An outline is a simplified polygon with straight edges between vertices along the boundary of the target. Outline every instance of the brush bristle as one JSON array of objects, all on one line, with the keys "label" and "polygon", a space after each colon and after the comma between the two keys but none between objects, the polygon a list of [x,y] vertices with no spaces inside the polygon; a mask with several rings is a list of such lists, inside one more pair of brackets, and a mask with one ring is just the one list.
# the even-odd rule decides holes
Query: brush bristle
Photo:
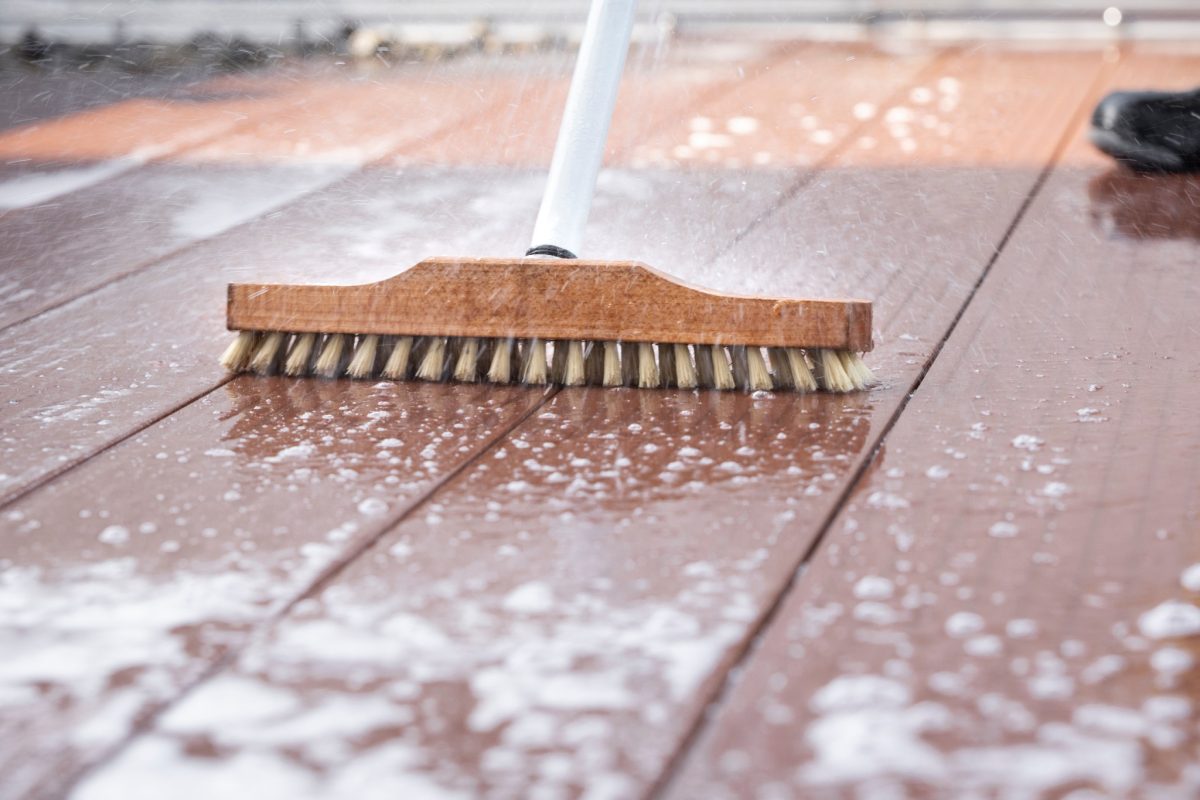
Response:
[{"label": "brush bristle", "polygon": [[819,387],[803,351],[798,348],[786,348],[786,355],[791,370],[794,387],[797,391],[816,391]]},{"label": "brush bristle", "polygon": [[691,354],[687,345],[677,343],[669,346],[673,353],[673,359],[675,367],[675,385],[682,389],[695,389],[698,385],[697,374],[693,364]]},{"label": "brush bristle", "polygon": [[837,392],[846,392],[851,391],[856,387],[853,379],[847,372],[838,351],[821,348],[818,352],[817,361],[817,378],[822,388],[828,391]]},{"label": "brush bristle", "polygon": [[348,337],[344,334],[333,334],[328,336],[313,371],[319,376],[331,378],[337,377],[339,373],[343,354],[345,351]]},{"label": "brush bristle", "polygon": [[567,340],[557,340],[552,342],[552,350],[549,377],[552,384],[563,384],[565,377],[567,356]]},{"label": "brush bristle", "polygon": [[713,347],[708,345],[696,345],[695,350],[695,359],[697,383],[700,388],[716,388],[713,366]]},{"label": "brush bristle", "polygon": [[604,351],[602,342],[591,342],[586,352],[585,361],[585,382],[589,385],[603,385]]},{"label": "brush bristle", "polygon": [[379,343],[379,335],[369,334],[360,337],[352,358],[347,368],[346,373],[348,377],[359,379],[370,377],[374,373]]},{"label": "brush bristle", "polygon": [[296,335],[286,360],[284,370],[288,376],[299,376],[307,374],[312,355],[317,339],[317,334],[311,333],[305,333]]},{"label": "brush bristle", "polygon": [[658,362],[660,377],[660,385],[665,388],[675,388],[677,371],[675,362],[676,354],[673,344],[657,344]]},{"label": "brush bristle", "polygon": [[454,371],[454,377],[456,381],[465,382],[475,382],[477,375],[480,343],[478,338],[469,337],[462,340],[459,350]]},{"label": "brush bristle", "polygon": [[713,346],[711,350],[711,359],[713,387],[719,390],[731,390],[736,388],[733,372],[724,348],[719,346]]},{"label": "brush bristle", "polygon": [[838,352],[843,364],[844,369],[855,385],[854,389],[862,389],[874,384],[876,379],[872,371],[868,368],[859,355],[851,351],[842,350]]},{"label": "brush bristle", "polygon": [[561,383],[566,386],[579,386],[584,385],[586,378],[586,372],[583,345],[582,341],[572,340],[566,343],[566,353],[565,368]]},{"label": "brush bristle", "polygon": [[847,350],[766,347],[740,345],[720,346],[701,344],[565,340],[554,340],[552,362],[548,366],[546,340],[466,337],[329,334],[241,331],[219,359],[228,371],[267,374],[338,376],[403,380],[412,377],[428,381],[442,381],[450,377],[459,382],[486,381],[505,385],[515,379],[531,384],[627,386],[760,391],[778,390],[847,392],[869,388],[877,380],[858,353]]},{"label": "brush bristle", "polygon": [[428,381],[441,381],[445,370],[445,359],[447,342],[445,337],[431,337],[420,361],[416,374],[417,379]]},{"label": "brush bristle", "polygon": [[639,388],[658,388],[660,384],[660,373],[656,362],[653,344],[643,342],[638,344],[637,369],[637,384]]},{"label": "brush bristle", "polygon": [[603,346],[603,369],[602,382],[604,387],[616,387],[622,385],[622,365],[619,350],[618,343],[614,341],[604,341]]},{"label": "brush bristle", "polygon": [[526,384],[541,385],[548,383],[545,340],[532,339],[525,342],[522,348],[521,381]]},{"label": "brush bristle", "polygon": [[284,351],[284,346],[287,334],[280,332],[270,332],[260,340],[249,363],[249,368],[260,375],[270,375],[277,371],[279,360]]},{"label": "brush bristle", "polygon": [[795,382],[793,372],[787,356],[786,348],[772,347],[768,349],[768,358],[774,374],[775,385],[782,388],[795,389]]},{"label": "brush bristle", "polygon": [[246,369],[256,349],[258,337],[256,332],[242,330],[226,349],[220,358],[220,363],[228,370],[234,372],[240,372]]},{"label": "brush bristle", "polygon": [[407,378],[409,365],[414,344],[414,338],[410,336],[403,336],[396,339],[382,369],[382,377],[393,380],[402,380]]},{"label": "brush bristle", "polygon": [[638,378],[638,343],[620,342],[621,386],[636,386]]},{"label": "brush bristle", "polygon": [[488,371],[488,381],[495,383],[506,384],[512,381],[512,367],[514,340],[510,339],[494,340]]},{"label": "brush bristle", "polygon": [[773,382],[762,353],[761,348],[754,346],[746,348],[748,371],[748,388],[752,391],[769,391],[773,389]]}]

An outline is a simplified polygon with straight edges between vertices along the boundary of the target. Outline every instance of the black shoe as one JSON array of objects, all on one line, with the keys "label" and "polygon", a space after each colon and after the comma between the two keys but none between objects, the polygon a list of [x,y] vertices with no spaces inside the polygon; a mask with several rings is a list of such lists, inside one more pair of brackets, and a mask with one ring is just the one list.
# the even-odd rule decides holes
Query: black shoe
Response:
[{"label": "black shoe", "polygon": [[1189,92],[1174,93],[1154,92],[1113,92],[1103,99],[1093,113],[1089,140],[1102,151],[1137,170],[1176,172],[1200,170],[1200,89]]}]

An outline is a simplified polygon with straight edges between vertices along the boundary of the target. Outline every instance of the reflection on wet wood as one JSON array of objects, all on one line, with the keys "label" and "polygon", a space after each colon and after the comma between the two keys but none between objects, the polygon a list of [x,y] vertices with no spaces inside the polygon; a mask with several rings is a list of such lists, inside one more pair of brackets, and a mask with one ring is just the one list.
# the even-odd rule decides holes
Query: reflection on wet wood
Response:
[{"label": "reflection on wet wood", "polygon": [[483,450],[540,401],[540,391],[522,388],[449,387],[425,384],[327,382],[240,378],[3,511],[0,539],[5,568],[0,583],[0,686],[3,699],[0,796],[57,795],[79,767],[102,756],[142,719],[206,673],[227,654],[244,646],[252,629],[279,612],[413,509],[423,496]]},{"label": "reflection on wet wood", "polygon": [[[739,395],[621,390],[563,390],[551,403],[393,530],[372,550],[248,649],[234,669],[203,685],[146,738],[90,782],[96,792],[119,784],[151,763],[208,764],[216,777],[248,746],[267,756],[279,774],[330,792],[360,777],[387,787],[415,780],[469,793],[522,796],[540,783],[572,794],[586,785],[609,785],[620,796],[634,795],[655,778],[690,723],[693,706],[719,678],[731,646],[741,640],[765,598],[791,573],[794,531],[813,503],[848,477],[848,453],[860,450],[870,435],[868,398],[862,396],[761,398]],[[260,721],[251,707],[214,722],[196,713],[239,691],[280,699],[280,718]],[[347,712],[336,739],[352,746],[330,761],[324,751],[331,739],[270,734]],[[546,776],[545,763],[562,767]]]}]

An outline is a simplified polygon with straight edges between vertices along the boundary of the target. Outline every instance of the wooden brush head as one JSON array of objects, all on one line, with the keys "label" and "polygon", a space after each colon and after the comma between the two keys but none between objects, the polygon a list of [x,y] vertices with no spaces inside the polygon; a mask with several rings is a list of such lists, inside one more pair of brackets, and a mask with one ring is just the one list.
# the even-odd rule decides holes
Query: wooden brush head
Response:
[{"label": "wooden brush head", "polygon": [[869,301],[753,297],[719,293],[689,286],[643,264],[630,261],[470,258],[437,257],[424,260],[394,277],[372,284],[348,286],[310,285],[231,284],[228,293],[227,327],[232,330],[269,332],[365,334],[639,342],[833,349],[862,353],[871,349],[871,305]]}]

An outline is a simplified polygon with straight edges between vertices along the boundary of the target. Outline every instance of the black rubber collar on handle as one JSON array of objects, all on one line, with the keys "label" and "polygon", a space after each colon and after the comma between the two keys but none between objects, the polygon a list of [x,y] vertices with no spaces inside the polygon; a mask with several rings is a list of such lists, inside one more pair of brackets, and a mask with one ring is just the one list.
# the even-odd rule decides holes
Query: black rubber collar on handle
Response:
[{"label": "black rubber collar on handle", "polygon": [[540,255],[566,259],[577,259],[576,255],[570,251],[564,248],[549,244],[533,246],[525,254],[527,257]]}]

